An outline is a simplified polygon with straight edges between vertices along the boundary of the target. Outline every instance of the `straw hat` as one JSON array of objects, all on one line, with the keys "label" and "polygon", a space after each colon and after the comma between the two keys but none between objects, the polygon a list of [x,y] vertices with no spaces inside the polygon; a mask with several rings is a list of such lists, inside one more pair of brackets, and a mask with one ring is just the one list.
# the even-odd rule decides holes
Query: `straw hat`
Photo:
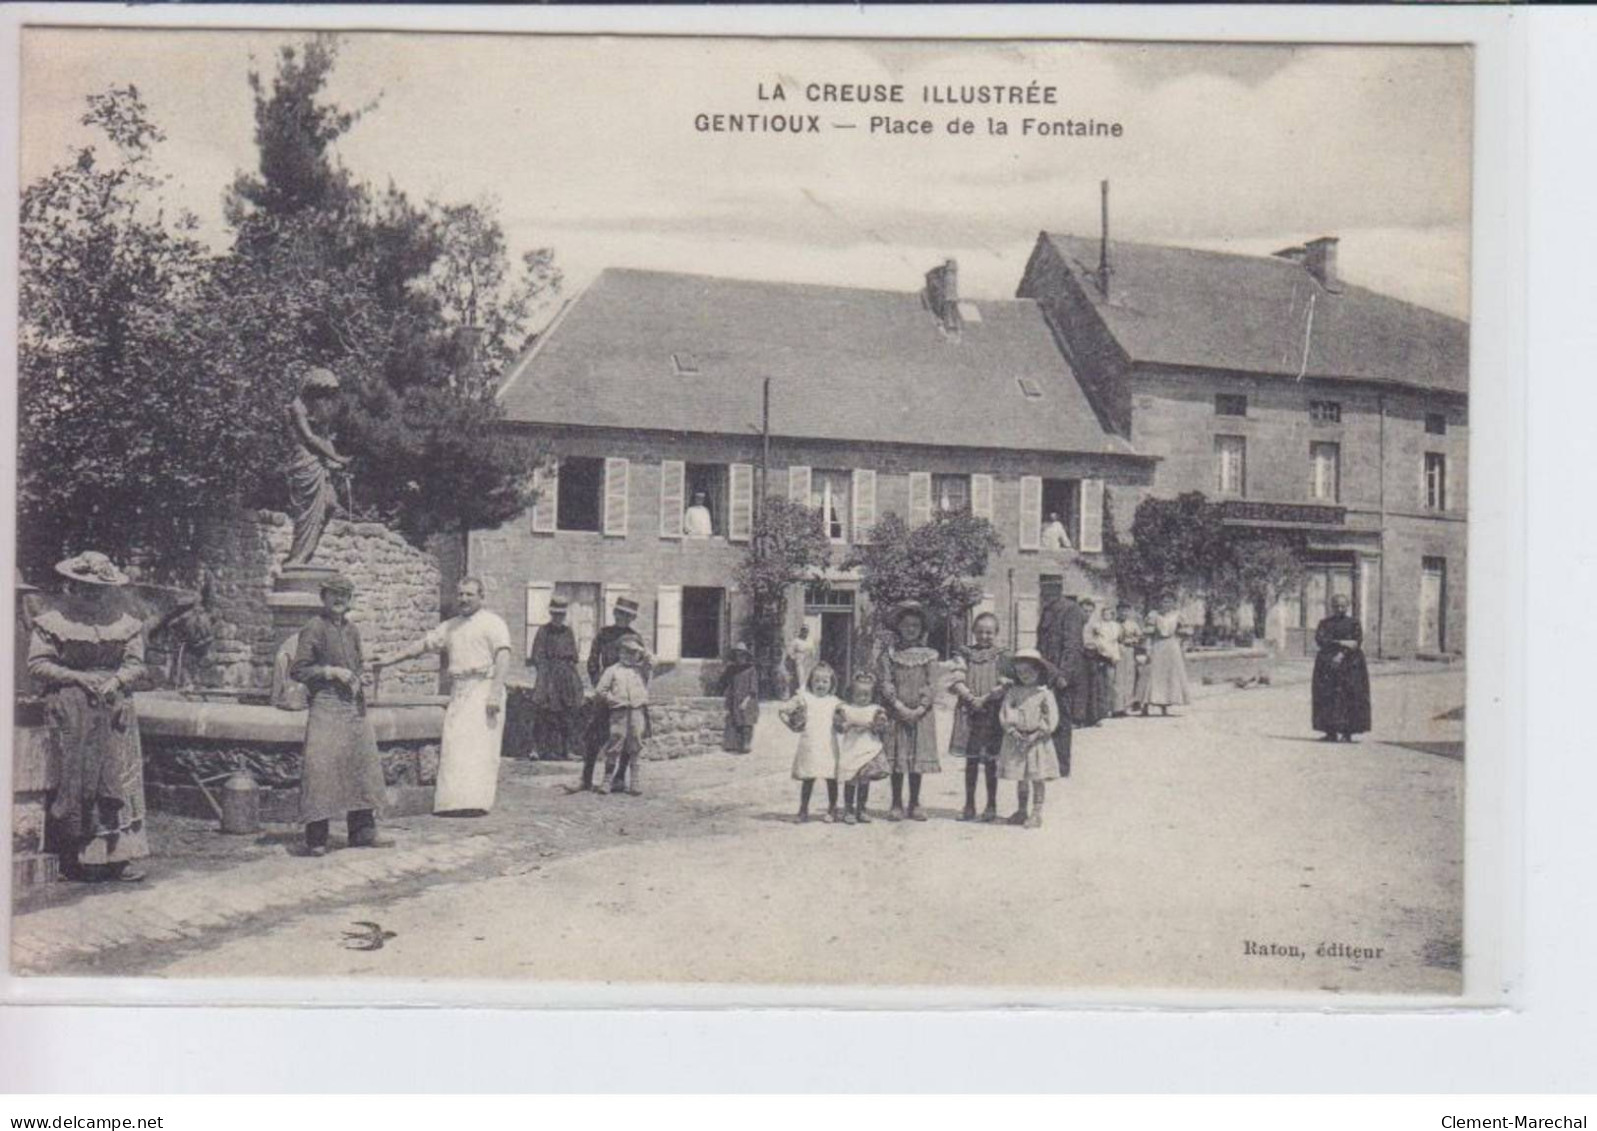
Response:
[{"label": "straw hat", "polygon": [[106,586],[123,586],[130,580],[105,554],[94,551],[86,551],[55,564],[56,572],[71,580],[90,584]]},{"label": "straw hat", "polygon": [[1039,670],[1046,669],[1047,663],[1036,649],[1028,648],[1016,651],[1011,658],[1012,663],[1028,662],[1034,664]]}]

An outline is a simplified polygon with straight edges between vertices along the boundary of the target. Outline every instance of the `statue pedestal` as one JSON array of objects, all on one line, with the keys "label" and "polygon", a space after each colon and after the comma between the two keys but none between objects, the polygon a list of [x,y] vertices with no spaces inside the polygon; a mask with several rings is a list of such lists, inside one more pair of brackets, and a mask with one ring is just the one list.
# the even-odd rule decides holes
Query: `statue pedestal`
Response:
[{"label": "statue pedestal", "polygon": [[320,593],[322,584],[337,575],[338,571],[330,567],[306,565],[285,567],[274,580],[273,590],[266,598],[272,617],[274,633],[280,641],[303,627],[322,607]]}]

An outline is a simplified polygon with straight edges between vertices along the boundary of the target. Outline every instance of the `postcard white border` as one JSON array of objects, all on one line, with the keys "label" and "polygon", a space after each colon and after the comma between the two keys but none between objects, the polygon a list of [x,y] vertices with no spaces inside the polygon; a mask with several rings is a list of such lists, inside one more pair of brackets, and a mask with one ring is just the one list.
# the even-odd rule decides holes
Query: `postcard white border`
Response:
[{"label": "postcard white border", "polygon": [[[1491,9],[1292,8],[740,9],[119,8],[13,7],[0,12],[0,50],[15,61],[22,24],[175,27],[316,28],[840,36],[1472,43],[1477,57],[1472,345],[1472,476],[1466,917],[1469,975],[1463,1001],[1308,1000],[1245,1008],[1201,994],[1129,1002],[1126,995],[1025,995],[1025,1004],[1071,1006],[1069,1012],[830,1013],[812,1010],[765,1013],[512,1013],[350,1009],[165,1011],[73,1008],[20,1010],[35,1037],[89,1022],[102,1034],[148,1026],[166,1031],[178,1015],[202,1024],[249,1018],[261,1035],[293,1024],[324,1038],[369,1027],[382,1033],[394,1067],[409,1061],[405,1036],[432,1044],[464,1019],[510,1033],[531,1023],[572,1050],[619,1025],[627,1030],[626,1087],[670,1086],[657,1070],[680,1062],[686,1049],[665,1033],[694,1033],[712,1042],[746,1030],[800,1045],[822,1032],[850,1032],[839,1053],[867,1030],[891,1029],[880,1049],[907,1041],[926,1055],[918,1062],[902,1047],[887,1059],[918,1078],[976,1083],[958,1050],[982,1046],[981,1034],[1002,1031],[1006,1045],[1028,1030],[1074,1033],[1049,1039],[1059,1056],[1022,1056],[1022,1063],[1049,1071],[1031,1084],[1085,1082],[1089,1063],[1102,1073],[1095,1081],[1132,1081],[1141,1062],[1201,1087],[1262,1081],[1253,1069],[1275,1064],[1283,1079],[1328,1081],[1321,1067],[1276,1063],[1289,1047],[1316,1047],[1333,1062],[1363,1066],[1365,1081],[1391,1079],[1392,1060],[1412,1059],[1414,1037],[1461,1032],[1525,1008],[1524,868],[1525,730],[1525,422],[1526,148],[1529,12]],[[8,979],[4,998],[13,1003],[97,1002],[128,1006],[252,1001],[330,1007],[339,1004],[621,1006],[642,1001],[669,1009],[737,1005],[783,1007],[797,1000],[787,991],[632,988],[561,998],[556,988],[494,983],[305,984],[252,981],[177,983],[146,979],[76,980]],[[962,1010],[977,1001],[1004,1005],[987,991],[966,999],[938,990],[827,994],[827,1003],[844,1008]],[[1207,1038],[1247,1031],[1257,1043],[1252,1066],[1229,1064],[1199,1050]],[[607,1065],[597,1062],[540,1078],[606,1087]],[[465,1045],[486,1064],[528,1066],[491,1042],[470,1039]],[[15,262],[15,178],[5,183],[7,261]],[[0,320],[15,325],[15,278],[8,272],[0,298]],[[10,457],[5,462],[6,547],[11,548],[14,487]],[[4,152],[15,169],[15,120],[5,122]],[[4,431],[9,444],[15,408],[8,396]],[[1362,1055],[1329,1051],[1367,1039]],[[1026,1086],[1006,1071],[991,1086]],[[746,1036],[732,1036],[731,1048],[751,1049]],[[3,359],[14,389],[14,357]],[[14,106],[17,72],[8,68]],[[1192,1076],[1201,1063],[1217,1075]]]}]

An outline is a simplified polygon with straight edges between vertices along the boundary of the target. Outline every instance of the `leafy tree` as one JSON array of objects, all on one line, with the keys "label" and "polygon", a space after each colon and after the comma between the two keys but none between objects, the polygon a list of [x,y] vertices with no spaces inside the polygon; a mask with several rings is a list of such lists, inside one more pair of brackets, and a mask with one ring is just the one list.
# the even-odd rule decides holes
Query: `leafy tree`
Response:
[{"label": "leafy tree", "polygon": [[930,521],[913,528],[894,512],[884,513],[872,528],[869,542],[853,547],[843,567],[861,569],[861,587],[870,601],[873,618],[880,618],[886,610],[905,600],[917,600],[926,607],[932,623],[943,622],[974,607],[982,597],[979,580],[986,572],[990,556],[1002,551],[1003,541],[990,522],[967,511],[936,512]]},{"label": "leafy tree", "polygon": [[763,693],[771,697],[779,693],[783,648],[782,631],[786,621],[788,594],[792,586],[817,575],[830,561],[831,547],[820,511],[780,496],[769,496],[759,510],[748,549],[735,570],[738,587],[749,594],[753,607],[754,648]]},{"label": "leafy tree", "polygon": [[1251,604],[1254,616],[1254,636],[1262,638],[1268,609],[1283,595],[1301,587],[1305,573],[1303,539],[1292,532],[1227,530],[1211,574],[1210,599],[1216,605],[1230,610]]},{"label": "leafy tree", "polygon": [[1105,546],[1119,594],[1139,598],[1146,607],[1154,604],[1163,593],[1201,591],[1207,586],[1209,568],[1217,548],[1219,526],[1201,492],[1189,492],[1172,499],[1145,498],[1134,513],[1129,543],[1116,538]]},{"label": "leafy tree", "polygon": [[149,564],[158,568],[182,560],[192,548],[197,522],[238,497],[242,468],[259,467],[267,457],[259,424],[264,394],[247,370],[218,370],[203,297],[214,287],[214,263],[194,236],[191,216],[170,221],[160,207],[161,177],[153,161],[161,136],[136,88],[126,85],[90,97],[82,119],[99,137],[23,191],[20,213],[19,442],[19,557],[31,568],[40,568],[70,550],[95,547],[124,558],[134,546],[155,552]]},{"label": "leafy tree", "polygon": [[561,285],[549,249],[529,253],[514,277],[502,228],[490,203],[415,206],[395,185],[378,192],[338,165],[333,147],[373,106],[350,112],[325,101],[324,88],[337,60],[337,39],[320,36],[299,48],[283,48],[271,83],[252,73],[259,169],[236,178],[227,205],[236,241],[217,320],[234,328],[238,353],[286,399],[299,375],[314,365],[334,369],[347,390],[338,439],[355,459],[355,506],[418,539],[439,531],[498,525],[526,506],[537,453],[528,438],[496,427],[501,412],[491,393],[501,372],[519,350],[534,303]]}]

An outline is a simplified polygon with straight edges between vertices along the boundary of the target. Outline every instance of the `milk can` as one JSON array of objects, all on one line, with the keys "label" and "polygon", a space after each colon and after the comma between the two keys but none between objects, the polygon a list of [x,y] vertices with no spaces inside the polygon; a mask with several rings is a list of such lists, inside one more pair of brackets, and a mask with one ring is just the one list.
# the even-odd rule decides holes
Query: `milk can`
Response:
[{"label": "milk can", "polygon": [[228,834],[245,835],[257,833],[260,829],[260,788],[250,773],[244,769],[239,769],[228,778],[222,786],[221,815],[221,832]]}]

